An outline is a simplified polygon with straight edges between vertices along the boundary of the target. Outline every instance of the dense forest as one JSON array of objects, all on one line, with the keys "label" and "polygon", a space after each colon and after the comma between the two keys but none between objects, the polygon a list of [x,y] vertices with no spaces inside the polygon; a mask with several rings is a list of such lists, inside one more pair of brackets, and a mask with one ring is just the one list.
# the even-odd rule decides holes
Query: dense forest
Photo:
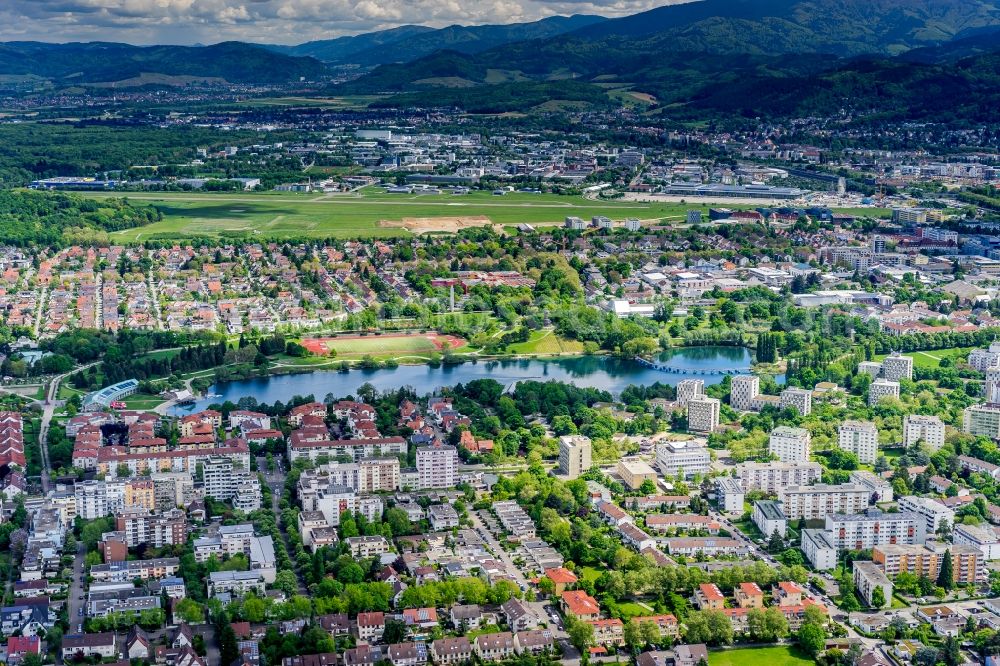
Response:
[{"label": "dense forest", "polygon": [[38,246],[60,247],[70,243],[87,241],[96,242],[107,242],[107,233],[137,227],[162,219],[160,212],[152,207],[135,207],[122,199],[108,199],[96,201],[68,194],[43,192],[0,190],[0,234],[6,244],[23,247]]}]

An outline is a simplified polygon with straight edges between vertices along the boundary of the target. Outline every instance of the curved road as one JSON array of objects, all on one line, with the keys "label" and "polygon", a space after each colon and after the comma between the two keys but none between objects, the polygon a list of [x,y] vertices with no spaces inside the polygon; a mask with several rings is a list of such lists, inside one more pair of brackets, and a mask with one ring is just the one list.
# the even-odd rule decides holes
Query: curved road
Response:
[{"label": "curved road", "polygon": [[95,361],[53,378],[47,390],[43,408],[43,413],[38,433],[38,441],[42,459],[41,484],[43,496],[48,494],[50,483],[50,474],[51,470],[47,447],[47,435],[56,405],[59,387],[62,381],[68,376],[87,369],[100,362]]}]

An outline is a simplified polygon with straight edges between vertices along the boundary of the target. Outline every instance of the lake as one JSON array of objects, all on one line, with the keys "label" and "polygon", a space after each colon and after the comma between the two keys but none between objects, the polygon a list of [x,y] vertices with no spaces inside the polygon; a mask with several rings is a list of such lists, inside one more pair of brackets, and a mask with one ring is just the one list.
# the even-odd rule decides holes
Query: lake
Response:
[{"label": "lake", "polygon": [[[229,382],[211,386],[208,393],[214,396],[175,409],[182,412],[203,410],[212,403],[237,402],[241,397],[252,396],[262,403],[287,402],[292,396],[313,394],[318,401],[328,393],[340,397],[355,393],[358,387],[367,382],[380,391],[411,385],[420,394],[432,393],[440,388],[483,378],[490,378],[506,385],[518,380],[561,381],[580,386],[596,388],[618,394],[629,385],[648,385],[657,382],[673,385],[686,378],[702,379],[707,385],[722,382],[724,370],[749,371],[752,360],[751,352],[744,347],[706,346],[675,348],[663,352],[658,360],[677,372],[665,372],[644,366],[634,360],[603,356],[583,356],[560,359],[535,359],[471,362],[455,365],[402,365],[395,368],[368,370],[358,369],[347,372],[318,371]],[[721,374],[702,374],[717,371]]]}]

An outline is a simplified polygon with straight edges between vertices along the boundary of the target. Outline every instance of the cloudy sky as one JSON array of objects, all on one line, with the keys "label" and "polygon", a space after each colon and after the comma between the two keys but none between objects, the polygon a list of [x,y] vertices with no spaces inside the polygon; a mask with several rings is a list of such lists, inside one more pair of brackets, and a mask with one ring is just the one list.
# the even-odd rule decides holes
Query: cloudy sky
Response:
[{"label": "cloudy sky", "polygon": [[617,16],[634,13],[677,0],[0,0],[0,41],[25,40],[56,41],[119,41],[137,44],[187,44],[237,40],[273,43],[292,44],[408,24],[419,24],[439,27],[454,24],[508,23],[534,20],[548,16],[584,13]]}]

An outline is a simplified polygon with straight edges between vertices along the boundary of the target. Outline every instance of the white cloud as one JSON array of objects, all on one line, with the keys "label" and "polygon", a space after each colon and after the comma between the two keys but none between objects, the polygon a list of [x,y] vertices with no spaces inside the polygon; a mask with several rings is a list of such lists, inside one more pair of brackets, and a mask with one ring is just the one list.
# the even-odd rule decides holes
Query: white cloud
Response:
[{"label": "white cloud", "polygon": [[409,24],[419,24],[440,27],[453,24],[509,23],[536,20],[547,16],[586,13],[613,16],[627,15],[679,0],[484,0],[479,2],[464,0],[0,0],[0,40],[83,41],[120,41],[138,44],[171,43],[211,43],[232,39],[258,42],[292,44]]}]

